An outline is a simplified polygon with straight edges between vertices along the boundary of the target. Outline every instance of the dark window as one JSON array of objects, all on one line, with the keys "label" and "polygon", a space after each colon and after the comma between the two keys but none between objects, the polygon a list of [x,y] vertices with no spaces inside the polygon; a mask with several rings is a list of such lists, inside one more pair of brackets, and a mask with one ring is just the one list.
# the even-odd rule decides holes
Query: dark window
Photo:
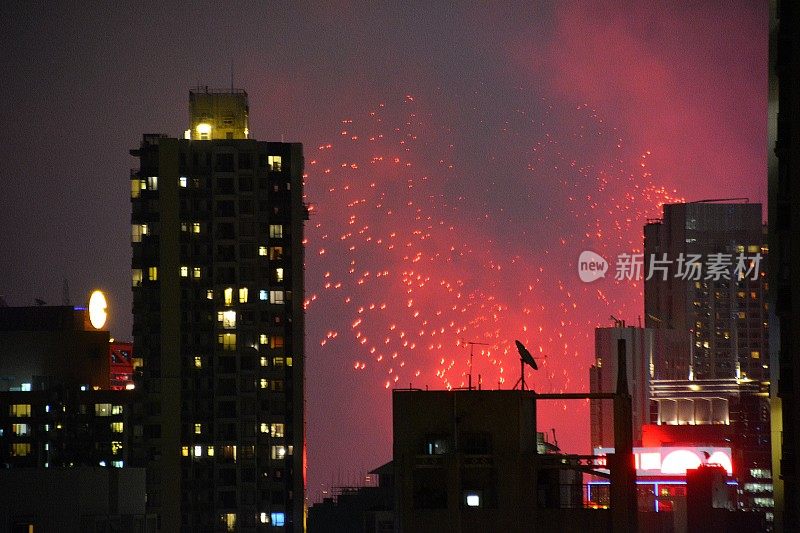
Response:
[{"label": "dark window", "polygon": [[239,176],[239,190],[243,192],[249,192],[253,190],[253,177],[249,176]]},{"label": "dark window", "polygon": [[236,215],[235,202],[232,200],[221,200],[217,201],[216,208],[216,215],[224,217],[233,217]]},{"label": "dark window", "polygon": [[216,155],[216,163],[215,170],[223,172],[234,172],[234,154],[230,153],[221,153]]},{"label": "dark window", "polygon": [[216,184],[217,192],[223,194],[233,194],[235,191],[234,183],[234,179],[229,177],[216,177]]},{"label": "dark window", "polygon": [[492,448],[490,435],[485,432],[480,432],[478,433],[465,433],[460,436],[459,446],[462,453],[467,454],[481,455],[491,454]]},{"label": "dark window", "polygon": [[446,471],[442,468],[427,468],[423,469],[415,469],[413,473],[413,503],[415,509],[443,509],[447,507],[447,496]]},{"label": "dark window", "polygon": [[226,239],[235,239],[235,228],[234,223],[227,222],[225,223],[218,223],[217,226],[216,237]]},{"label": "dark window", "polygon": [[235,245],[217,245],[217,259],[221,261],[236,261],[236,250]]}]

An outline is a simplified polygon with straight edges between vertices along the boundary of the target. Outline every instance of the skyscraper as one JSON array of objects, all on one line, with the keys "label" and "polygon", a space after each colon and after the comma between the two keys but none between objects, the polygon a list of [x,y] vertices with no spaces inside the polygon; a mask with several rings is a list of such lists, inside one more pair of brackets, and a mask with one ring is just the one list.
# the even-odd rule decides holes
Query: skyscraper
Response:
[{"label": "skyscraper", "polygon": [[[669,368],[668,374],[651,382],[651,421],[657,425],[680,426],[719,426],[710,434],[729,435],[737,477],[744,487],[743,505],[747,508],[772,511],[772,483],[765,482],[770,476],[770,429],[768,391],[770,381],[768,312],[766,270],[767,252],[760,204],[702,201],[690,203],[664,205],[664,219],[645,225],[645,267],[662,260],[672,266],[665,275],[657,270],[645,284],[645,313],[648,327],[672,329],[688,340],[686,348],[658,353],[655,358],[655,368]],[[699,432],[692,437],[690,428],[671,428],[672,433],[680,435],[679,439],[705,439]],[[697,269],[689,266],[690,258],[696,259]]]},{"label": "skyscraper", "polygon": [[204,88],[190,91],[190,127],[181,138],[147,134],[132,155],[138,158],[140,167],[131,171],[134,341],[143,364],[140,384],[145,393],[134,435],[135,459],[147,468],[148,512],[157,513],[163,531],[213,531],[304,530],[304,342],[303,227],[308,213],[303,201],[303,157],[301,144],[256,141],[250,138],[247,93],[241,90],[216,91]]},{"label": "skyscraper", "polygon": [[[760,204],[740,203],[720,203],[706,201],[681,204],[665,204],[663,219],[645,226],[644,258],[646,270],[652,258],[670,261],[673,268],[665,275],[657,271],[645,284],[646,327],[672,329],[691,334],[689,350],[662,354],[665,360],[657,362],[657,366],[688,369],[688,375],[682,379],[711,379],[746,378],[762,381],[769,381],[768,340],[765,266],[766,251]],[[749,258],[759,254],[765,258],[759,265],[754,280],[752,273],[741,278],[733,273],[740,253]],[[700,256],[701,270],[697,275],[682,276],[678,269],[689,270],[686,263],[678,264],[692,256]],[[730,261],[726,276],[715,276],[709,267],[716,258]]]}]

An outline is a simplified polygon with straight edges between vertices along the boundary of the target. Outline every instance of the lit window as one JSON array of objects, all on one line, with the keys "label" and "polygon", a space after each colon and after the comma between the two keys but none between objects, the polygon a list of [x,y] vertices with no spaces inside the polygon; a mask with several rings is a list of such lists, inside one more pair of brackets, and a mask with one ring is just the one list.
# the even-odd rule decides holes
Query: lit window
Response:
[{"label": "lit window", "polygon": [[281,267],[275,269],[275,278],[276,282],[280,282],[279,283],[284,281],[284,269]]},{"label": "lit window", "polygon": [[194,426],[194,433],[198,435],[202,434],[202,424],[200,423],[195,423]]},{"label": "lit window", "polygon": [[215,453],[215,449],[214,446],[208,446],[207,449],[207,454],[209,457],[213,457]]},{"label": "lit window", "polygon": [[198,234],[201,232],[201,224],[198,222],[194,222],[192,225],[192,229],[193,233]]},{"label": "lit window", "polygon": [[265,246],[259,246],[259,255],[262,256],[267,256],[268,254],[268,248]]},{"label": "lit window", "polygon": [[232,333],[226,333],[218,336],[218,341],[223,347],[224,351],[236,351],[236,334]]},{"label": "lit window", "polygon": [[284,345],[284,338],[281,336],[272,336],[271,338],[270,347],[273,348],[282,348]]},{"label": "lit window", "polygon": [[244,287],[239,289],[239,302],[242,303],[247,303],[248,299],[248,288]]},{"label": "lit window", "polygon": [[286,447],[282,445],[272,445],[271,448],[271,458],[274,460],[279,460],[284,459],[287,453]]},{"label": "lit window", "polygon": [[11,457],[21,457],[29,455],[31,450],[31,443],[12,443],[11,448]]},{"label": "lit window", "polygon": [[284,424],[280,423],[271,423],[270,433],[271,437],[279,438],[284,437]]},{"label": "lit window", "polygon": [[[269,344],[269,336],[266,334],[260,334],[259,339],[260,344],[265,345]],[[263,365],[261,366],[265,366],[267,365]]]},{"label": "lit window", "polygon": [[281,156],[269,155],[268,158],[268,164],[271,170],[276,172],[281,170],[281,164],[282,160]]},{"label": "lit window", "polygon": [[233,296],[233,289],[229,287],[224,289],[224,301],[225,305],[230,305],[232,304]]},{"label": "lit window", "polygon": [[208,288],[206,298],[209,300],[213,300],[213,290]]},{"label": "lit window", "polygon": [[181,232],[188,232],[189,230],[189,224],[186,222],[181,222]]},{"label": "lit window", "polygon": [[124,462],[121,460],[115,460],[111,462],[113,468],[123,468],[124,466]]},{"label": "lit window", "polygon": [[259,299],[262,301],[267,301],[268,299],[268,291],[263,289],[259,291]]},{"label": "lit window", "polygon": [[193,455],[195,457],[202,457],[202,446],[200,445],[196,445],[194,446]]},{"label": "lit window", "polygon": [[154,191],[158,189],[158,177],[156,176],[151,176],[147,178],[147,188]]},{"label": "lit window", "polygon": [[114,415],[118,415],[122,414],[123,410],[123,406],[121,405],[113,405],[111,409],[111,414]]},{"label": "lit window", "polygon": [[263,367],[267,367],[268,365],[268,358],[263,356],[261,357],[260,358],[260,366]]},{"label": "lit window", "polygon": [[151,281],[157,281],[157,278],[158,270],[156,266],[153,266],[148,268],[148,279]]},{"label": "lit window", "polygon": [[95,416],[106,417],[111,415],[111,404],[107,403],[99,403],[95,405]]},{"label": "lit window", "polygon": [[147,190],[147,181],[143,179],[141,180],[139,180],[139,189],[142,190]]},{"label": "lit window", "polygon": [[237,445],[228,445],[222,447],[222,452],[225,459],[231,460],[235,462],[237,457]]},{"label": "lit window", "polygon": [[259,516],[259,519],[260,523],[264,524],[269,523],[269,517],[267,513],[265,512],[261,512]]},{"label": "lit window", "polygon": [[263,433],[268,433],[270,432],[270,428],[268,423],[261,423],[260,426],[260,432]]},{"label": "lit window", "polygon": [[290,366],[289,367],[293,366],[293,358],[291,357],[286,357],[286,366]]},{"label": "lit window", "polygon": [[447,440],[442,438],[432,437],[426,441],[425,446],[425,453],[428,455],[442,455],[448,453],[449,446]]},{"label": "lit window", "polygon": [[269,381],[265,378],[260,378],[259,383],[259,387],[263,389],[267,389],[269,386]]},{"label": "lit window", "polygon": [[274,526],[279,527],[285,526],[285,514],[282,512],[272,512],[270,516]]},{"label": "lit window", "polygon": [[123,446],[122,442],[120,441],[112,441],[111,443],[111,447],[112,455],[117,455],[121,453]]},{"label": "lit window", "polygon": [[746,317],[746,313],[744,311],[740,311],[739,313],[738,311],[738,318],[741,319],[745,319]]},{"label": "lit window", "polygon": [[283,247],[278,246],[274,246],[269,248],[269,259],[272,260],[281,260],[283,257]]},{"label": "lit window", "polygon": [[[193,278],[196,279],[200,279],[201,277],[201,267],[193,267]],[[212,299],[213,297],[213,292],[212,294]]]},{"label": "lit window", "polygon": [[200,369],[202,368],[202,358],[199,356],[195,356],[194,359],[194,364],[195,368]]},{"label": "lit window", "polygon": [[180,269],[180,276],[186,278],[184,277],[188,277],[188,266],[181,266]]},{"label": "lit window", "polygon": [[480,492],[476,491],[465,491],[465,505],[468,507],[472,507],[474,508],[481,507],[481,497]]},{"label": "lit window", "polygon": [[23,423],[16,423],[12,425],[12,431],[15,435],[20,436],[27,436],[30,431],[30,425]]},{"label": "lit window", "polygon": [[111,430],[112,432],[117,433],[122,433],[124,428],[124,426],[123,422],[113,422],[110,424]]},{"label": "lit window", "polygon": [[282,238],[283,236],[282,225],[279,225],[273,224],[269,226],[269,234],[270,238]]},{"label": "lit window", "polygon": [[284,358],[282,357],[274,357],[273,360],[273,365],[277,367],[279,367],[284,366]]},{"label": "lit window", "polygon": [[758,245],[748,245],[748,253],[757,253],[761,251],[761,247]]},{"label": "lit window", "polygon": [[[224,515],[224,521],[228,532],[234,532],[236,529],[236,513],[227,513]],[[205,138],[201,134],[201,139]],[[206,139],[208,138],[206,133]]]},{"label": "lit window", "polygon": [[187,446],[182,446],[181,451],[182,456],[184,457],[188,457],[189,455],[189,447]]},{"label": "lit window", "polygon": [[138,198],[140,195],[141,185],[141,181],[137,179],[133,179],[135,180],[131,180],[131,198]]},{"label": "lit window", "polygon": [[758,351],[751,351],[751,358],[756,359],[760,359],[760,352]]},{"label": "lit window", "polygon": [[143,277],[143,274],[142,269],[132,269],[132,285],[133,287],[137,287],[141,285]]},{"label": "lit window", "polygon": [[143,236],[148,234],[148,224],[132,224],[132,229],[131,238],[132,242],[136,243],[141,242]]},{"label": "lit window", "polygon": [[218,321],[222,323],[224,329],[234,329],[236,326],[236,312],[232,310],[222,311],[218,312]]},{"label": "lit window", "polygon": [[270,303],[275,304],[284,304],[284,291],[276,290],[270,290]]},{"label": "lit window", "polygon": [[188,178],[184,176],[181,176],[179,179],[179,184],[181,188],[186,188],[188,184]]}]

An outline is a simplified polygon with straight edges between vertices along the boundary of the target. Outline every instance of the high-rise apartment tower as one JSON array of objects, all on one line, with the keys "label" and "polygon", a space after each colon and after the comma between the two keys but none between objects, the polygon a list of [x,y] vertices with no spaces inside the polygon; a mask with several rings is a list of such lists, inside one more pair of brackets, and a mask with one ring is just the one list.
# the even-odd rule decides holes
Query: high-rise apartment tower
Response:
[{"label": "high-rise apartment tower", "polygon": [[147,511],[158,514],[162,531],[263,531],[304,529],[304,343],[303,226],[308,214],[303,201],[303,157],[301,144],[256,141],[249,136],[247,93],[241,90],[214,91],[204,88],[190,91],[190,127],[181,138],[147,134],[132,155],[138,158],[139,167],[131,171],[134,340],[143,365],[138,385],[145,392],[133,438],[135,460],[147,468]]}]

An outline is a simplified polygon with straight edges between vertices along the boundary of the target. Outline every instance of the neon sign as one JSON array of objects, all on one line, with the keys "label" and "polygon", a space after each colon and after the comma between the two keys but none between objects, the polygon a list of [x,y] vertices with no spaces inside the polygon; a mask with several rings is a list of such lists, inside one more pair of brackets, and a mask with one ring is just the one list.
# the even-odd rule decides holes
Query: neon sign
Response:
[{"label": "neon sign", "polygon": [[[633,449],[637,476],[641,477],[654,476],[685,476],[687,469],[695,469],[704,464],[716,464],[722,466],[730,476],[733,472],[731,449],[726,447],[704,447],[658,447],[646,448],[642,447]],[[596,466],[606,466],[606,461],[605,455],[614,453],[614,448],[595,448],[594,454],[600,456],[596,462]]]}]

